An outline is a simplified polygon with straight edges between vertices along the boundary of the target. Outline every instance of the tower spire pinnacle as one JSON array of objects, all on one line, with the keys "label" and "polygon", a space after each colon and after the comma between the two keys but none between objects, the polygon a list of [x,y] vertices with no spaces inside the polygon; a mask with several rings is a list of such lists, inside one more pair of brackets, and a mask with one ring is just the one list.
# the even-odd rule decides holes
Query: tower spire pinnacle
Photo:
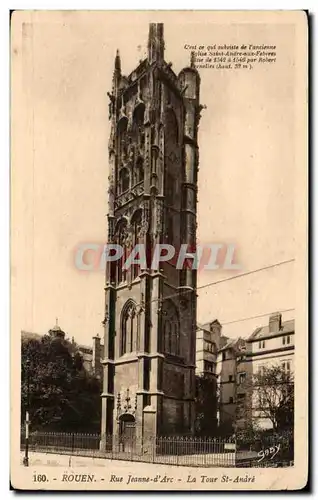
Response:
[{"label": "tower spire pinnacle", "polygon": [[117,48],[114,64],[114,69],[112,83],[112,91],[113,95],[117,95],[118,88],[120,83],[121,75],[121,60],[119,52]]},{"label": "tower spire pinnacle", "polygon": [[164,30],[163,23],[150,23],[149,27],[148,42],[148,59],[150,64],[154,62],[154,61],[158,61],[163,60],[164,56]]},{"label": "tower spire pinnacle", "polygon": [[120,74],[121,70],[121,62],[119,50],[117,48],[116,52],[115,63],[114,67],[115,65],[115,71],[119,72]]}]

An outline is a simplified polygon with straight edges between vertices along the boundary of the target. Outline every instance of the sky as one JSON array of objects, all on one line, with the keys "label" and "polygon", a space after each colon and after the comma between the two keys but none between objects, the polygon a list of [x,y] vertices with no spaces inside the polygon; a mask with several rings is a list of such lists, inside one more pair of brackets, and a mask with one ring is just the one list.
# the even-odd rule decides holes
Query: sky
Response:
[{"label": "sky", "polygon": [[295,60],[294,55],[295,31],[292,23],[284,23],[278,15],[272,24],[247,22],[245,17],[233,24],[228,17],[211,13],[198,15],[146,13],[66,12],[21,13],[13,19],[12,58],[12,96],[11,246],[12,333],[19,336],[21,329],[45,334],[58,321],[62,329],[79,343],[91,344],[92,335],[101,334],[104,314],[104,273],[100,270],[85,272],[75,268],[75,251],[81,243],[105,244],[107,232],[108,139],[109,130],[107,93],[110,89],[116,48],[120,50],[123,74],[129,74],[145,55],[149,21],[164,21],[166,50],[165,57],[176,73],[189,63],[190,55],[184,44],[264,44],[277,46],[277,62],[272,65],[257,65],[251,71],[201,69],[201,103],[205,105],[199,129],[198,243],[234,244],[240,271],[208,270],[198,273],[198,323],[205,323],[216,318],[223,324],[223,333],[231,337],[247,336],[257,327],[266,324],[270,313],[284,310],[283,320],[293,318],[295,305],[294,262],[205,287],[200,291],[201,286],[295,258],[295,198],[297,185],[295,179]]}]

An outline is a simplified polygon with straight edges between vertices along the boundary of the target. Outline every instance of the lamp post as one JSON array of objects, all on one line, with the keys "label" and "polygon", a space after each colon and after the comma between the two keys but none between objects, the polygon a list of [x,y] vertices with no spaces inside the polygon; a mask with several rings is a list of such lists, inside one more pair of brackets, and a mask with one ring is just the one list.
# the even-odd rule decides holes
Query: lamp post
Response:
[{"label": "lamp post", "polygon": [[28,455],[29,447],[29,423],[30,425],[29,416],[29,411],[30,401],[29,402],[30,393],[29,374],[30,362],[28,357],[26,360],[25,366],[26,370],[27,392],[27,401],[26,408],[25,429],[25,455],[23,461],[23,465],[27,467],[29,466],[29,459]]}]

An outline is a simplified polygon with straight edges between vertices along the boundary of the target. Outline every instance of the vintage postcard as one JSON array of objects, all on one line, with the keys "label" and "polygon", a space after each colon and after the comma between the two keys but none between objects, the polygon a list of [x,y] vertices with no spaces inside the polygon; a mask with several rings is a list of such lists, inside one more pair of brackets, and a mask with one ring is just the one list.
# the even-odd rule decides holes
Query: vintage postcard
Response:
[{"label": "vintage postcard", "polygon": [[307,320],[308,22],[305,11],[125,11],[15,11],[11,22],[11,487],[23,490],[294,490],[306,487],[308,470]]}]

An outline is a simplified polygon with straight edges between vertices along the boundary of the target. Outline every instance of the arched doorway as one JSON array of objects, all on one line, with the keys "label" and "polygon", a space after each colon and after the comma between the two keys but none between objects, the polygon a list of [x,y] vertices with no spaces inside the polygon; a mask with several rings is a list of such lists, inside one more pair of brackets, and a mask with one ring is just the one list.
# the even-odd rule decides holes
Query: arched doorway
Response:
[{"label": "arched doorway", "polygon": [[136,424],[134,416],[130,414],[126,413],[121,415],[119,419],[119,434],[121,446],[122,451],[127,452],[132,452],[135,447],[135,436]]}]

